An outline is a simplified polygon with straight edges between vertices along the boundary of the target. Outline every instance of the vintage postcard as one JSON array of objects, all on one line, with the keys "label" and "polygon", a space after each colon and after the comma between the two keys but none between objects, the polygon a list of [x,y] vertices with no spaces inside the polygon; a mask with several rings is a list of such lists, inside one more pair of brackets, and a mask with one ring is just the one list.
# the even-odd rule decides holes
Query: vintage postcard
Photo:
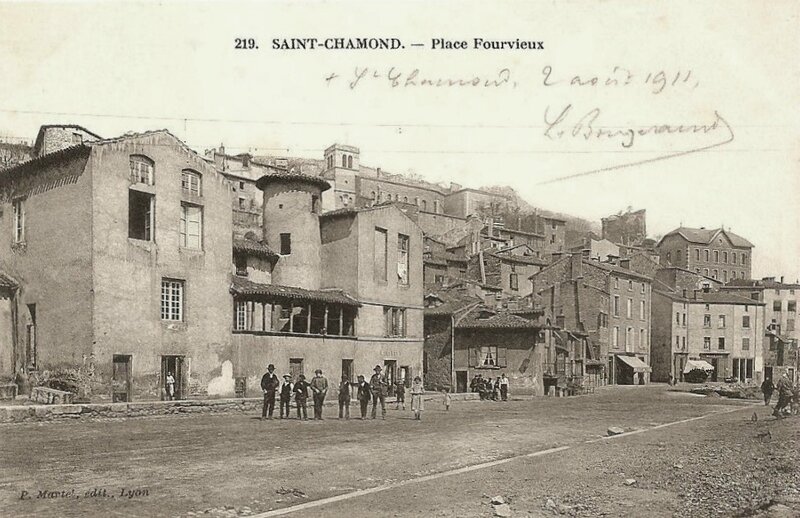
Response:
[{"label": "vintage postcard", "polygon": [[0,0],[0,517],[633,517],[800,517],[800,356],[798,349],[800,282],[800,1],[660,1],[604,0],[479,1],[11,2]]}]

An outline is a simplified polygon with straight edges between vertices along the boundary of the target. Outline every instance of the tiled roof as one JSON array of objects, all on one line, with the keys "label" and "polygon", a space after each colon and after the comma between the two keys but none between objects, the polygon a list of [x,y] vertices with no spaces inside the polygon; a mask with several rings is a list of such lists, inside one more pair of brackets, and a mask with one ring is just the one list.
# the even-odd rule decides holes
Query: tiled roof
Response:
[{"label": "tiled roof", "polygon": [[75,157],[88,156],[90,152],[90,148],[85,145],[76,145],[37,157],[31,159],[0,171],[0,182],[11,179],[18,175],[20,175],[35,169],[57,163],[62,160]]},{"label": "tiled roof", "polygon": [[522,264],[534,265],[539,266],[545,266],[549,264],[548,262],[538,258],[527,256],[516,255],[510,254],[503,254],[492,252],[487,252],[486,255],[490,256],[495,257],[501,260],[511,262]]},{"label": "tiled roof", "polygon": [[733,279],[727,283],[727,286],[734,287],[745,287],[757,289],[800,289],[800,283],[788,283],[777,281],[773,278],[765,278],[760,280],[750,279]]},{"label": "tiled roof", "polygon": [[541,324],[531,320],[506,312],[495,313],[487,318],[479,318],[482,312],[481,308],[475,308],[456,324],[456,328],[463,329],[479,329],[483,328],[496,329],[534,329],[541,328]]},{"label": "tiled roof", "polygon": [[329,183],[323,178],[300,173],[288,172],[277,172],[269,174],[263,176],[256,181],[256,186],[260,189],[262,189],[269,183],[278,181],[283,182],[288,181],[303,182],[318,186],[323,192],[331,187]]},{"label": "tiled roof", "polygon": [[746,239],[732,232],[719,228],[713,229],[680,227],[664,235],[659,243],[668,236],[673,235],[680,235],[686,240],[692,243],[705,244],[710,244],[717,234],[721,232],[725,234],[734,246],[752,248],[754,245]]},{"label": "tiled roof", "polygon": [[234,275],[231,290],[236,295],[271,297],[305,301],[332,303],[353,306],[361,306],[359,302],[341,290],[309,290],[297,287],[292,287],[268,284],[256,283],[244,278]]},{"label": "tiled roof", "polygon": [[589,259],[583,259],[583,263],[603,269],[612,272],[648,281],[648,282],[652,280],[651,278],[626,268],[607,263]]},{"label": "tiled roof", "polygon": [[443,259],[436,257],[432,257],[428,258],[424,258],[422,263],[426,264],[440,266],[447,266],[447,261]]},{"label": "tiled roof", "polygon": [[468,259],[465,256],[448,251],[444,253],[441,257],[442,257],[447,261],[452,262],[467,263]]},{"label": "tiled roof", "polygon": [[16,288],[18,285],[13,279],[2,272],[0,272],[0,288]]},{"label": "tiled roof", "polygon": [[234,238],[233,243],[233,247],[234,251],[247,253],[257,257],[261,257],[267,259],[276,259],[280,256],[265,244],[251,239],[243,238]]},{"label": "tiled roof", "polygon": [[713,291],[705,292],[701,290],[687,290],[687,294],[685,298],[682,292],[666,288],[656,287],[655,292],[675,300],[688,303],[711,304],[753,305],[751,306],[765,305],[765,303],[726,291]]},{"label": "tiled roof", "polygon": [[472,305],[476,305],[482,303],[481,299],[472,296],[460,289],[457,288],[443,289],[428,294],[425,298],[428,299],[434,297],[444,302],[437,306],[426,307],[424,310],[424,316],[442,316],[451,315],[465,309]]}]

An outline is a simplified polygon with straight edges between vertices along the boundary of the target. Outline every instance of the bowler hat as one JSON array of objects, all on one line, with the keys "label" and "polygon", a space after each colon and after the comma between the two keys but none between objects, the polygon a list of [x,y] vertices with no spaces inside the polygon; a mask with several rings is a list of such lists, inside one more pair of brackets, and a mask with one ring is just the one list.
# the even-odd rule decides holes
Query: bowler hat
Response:
[{"label": "bowler hat", "polygon": [[275,368],[274,364],[269,364],[267,368],[269,370],[274,370]]},{"label": "bowler hat", "polygon": [[315,372],[315,374],[322,374],[322,370],[320,369],[316,369]]},{"label": "bowler hat", "polygon": [[376,365],[374,369],[372,370],[380,370],[382,369],[380,365]]}]

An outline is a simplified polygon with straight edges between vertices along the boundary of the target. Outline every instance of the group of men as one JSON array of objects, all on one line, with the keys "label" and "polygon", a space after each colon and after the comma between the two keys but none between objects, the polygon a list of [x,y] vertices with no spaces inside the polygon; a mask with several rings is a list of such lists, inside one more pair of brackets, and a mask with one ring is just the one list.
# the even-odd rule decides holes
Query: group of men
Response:
[{"label": "group of men", "polygon": [[[276,375],[274,365],[270,364],[261,381],[261,387],[264,394],[264,401],[261,419],[272,419],[276,396],[280,402],[280,419],[289,418],[291,400],[295,400],[298,419],[308,420],[307,405],[310,389],[313,400],[314,420],[323,420],[323,405],[329,389],[328,380],[324,377],[321,369],[316,369],[315,375],[310,382],[300,373],[295,381],[290,374],[283,374],[283,381]],[[376,365],[368,384],[363,375],[359,375],[356,387],[356,398],[359,402],[362,420],[366,419],[370,399],[372,403],[372,419],[376,419],[378,403],[380,406],[382,418],[386,417],[386,407],[385,400],[388,394],[389,383],[380,365]],[[338,389],[339,419],[349,419],[352,385],[347,376],[342,376]]]},{"label": "group of men", "polygon": [[775,386],[771,378],[766,378],[761,385],[761,389],[764,394],[764,404],[768,406],[774,392],[778,391],[778,400],[774,408],[773,415],[778,418],[782,418],[787,412],[787,408],[791,403],[790,413],[797,415],[800,411],[800,384],[793,386],[787,372],[784,372]]},{"label": "group of men", "polygon": [[498,395],[500,400],[507,402],[509,385],[509,381],[505,374],[503,373],[493,381],[491,377],[484,378],[480,373],[474,376],[470,383],[470,391],[479,393],[481,400],[491,400],[498,401]]}]

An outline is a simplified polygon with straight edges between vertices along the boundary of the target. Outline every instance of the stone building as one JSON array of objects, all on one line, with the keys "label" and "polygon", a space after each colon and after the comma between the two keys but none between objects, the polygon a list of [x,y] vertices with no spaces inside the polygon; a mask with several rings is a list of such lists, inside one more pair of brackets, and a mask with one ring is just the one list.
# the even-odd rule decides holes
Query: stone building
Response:
[{"label": "stone building", "polygon": [[764,321],[764,303],[725,290],[721,291],[705,277],[685,271],[667,269],[657,273],[653,295],[652,354],[653,380],[665,382],[671,378],[683,381],[687,363],[692,360],[702,360],[711,365],[710,381],[720,381],[732,377],[738,380],[760,382],[763,377],[763,363],[762,348]]},{"label": "stone building", "polygon": [[713,229],[680,227],[664,235],[656,246],[661,265],[681,267],[726,283],[735,279],[749,279],[751,275],[751,265],[753,244],[744,238],[728,230],[721,228]]},{"label": "stone building", "polygon": [[550,339],[550,332],[542,318],[544,312],[534,308],[527,312],[528,318],[507,311],[501,311],[484,305],[481,299],[470,295],[463,287],[455,287],[425,295],[425,378],[428,389],[450,388],[457,392],[468,392],[471,378],[478,374],[485,378],[495,378],[505,373],[510,381],[511,393],[538,395],[544,395],[544,364],[545,345]]},{"label": "stone building", "polygon": [[649,379],[650,343],[651,279],[630,269],[628,265],[613,264],[585,258],[580,253],[563,256],[530,277],[533,296],[541,298],[543,304],[553,316],[555,326],[578,336],[585,336],[590,350],[587,356],[595,361],[587,365],[587,375],[604,383],[615,384],[647,383]]},{"label": "stone building", "polygon": [[255,183],[262,195],[262,226],[248,232],[234,226],[231,207],[237,201],[230,178],[165,130],[75,143],[55,132],[62,149],[50,142],[46,131],[38,147],[51,151],[0,173],[0,317],[6,316],[0,332],[13,338],[0,344],[0,366],[11,373],[24,368],[34,377],[62,369],[79,370],[89,378],[91,399],[124,401],[163,398],[167,372],[176,375],[178,398],[231,396],[245,386],[258,392],[258,381],[268,363],[295,374],[322,368],[330,379],[371,372],[375,364],[385,365],[390,376],[408,380],[422,369],[423,335],[422,233],[418,225],[394,204],[357,210],[347,209],[321,214],[321,194],[330,187],[323,178],[278,170],[263,176]]},{"label": "stone building", "polygon": [[738,279],[727,284],[720,289],[764,304],[763,348],[764,376],[776,379],[787,371],[793,380],[800,380],[800,354],[798,354],[798,339],[800,335],[797,326],[799,313],[796,301],[800,295],[800,283],[785,282],[783,276],[778,280],[774,277],[765,277],[760,280]]}]

